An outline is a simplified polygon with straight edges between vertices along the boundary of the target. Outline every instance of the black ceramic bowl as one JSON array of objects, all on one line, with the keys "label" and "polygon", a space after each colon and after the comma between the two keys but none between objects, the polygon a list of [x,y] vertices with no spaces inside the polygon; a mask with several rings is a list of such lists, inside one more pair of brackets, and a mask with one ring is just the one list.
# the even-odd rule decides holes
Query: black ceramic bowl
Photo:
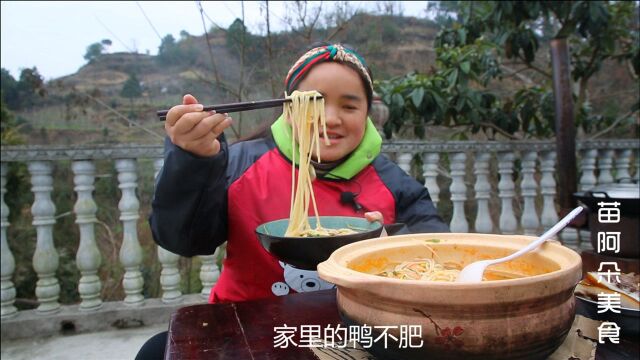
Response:
[{"label": "black ceramic bowl", "polygon": [[620,313],[615,313],[611,311],[607,311],[603,313],[598,313],[598,303],[593,299],[588,298],[580,294],[576,293],[576,298],[578,302],[578,312],[589,318],[604,321],[615,322],[620,328],[621,334],[627,336],[640,334],[640,311],[633,309],[623,307],[619,309]]},{"label": "black ceramic bowl", "polygon": [[[328,259],[332,252],[345,245],[367,239],[379,237],[382,231],[382,225],[378,222],[370,222],[363,218],[339,216],[320,216],[320,222],[323,228],[332,229],[349,228],[358,232],[353,234],[334,236],[312,237],[284,237],[290,219],[283,219],[270,222],[261,225],[256,228],[256,232],[265,249],[279,260],[303,270],[315,270],[318,264]],[[309,221],[312,228],[316,227],[316,217],[309,217]]]}]

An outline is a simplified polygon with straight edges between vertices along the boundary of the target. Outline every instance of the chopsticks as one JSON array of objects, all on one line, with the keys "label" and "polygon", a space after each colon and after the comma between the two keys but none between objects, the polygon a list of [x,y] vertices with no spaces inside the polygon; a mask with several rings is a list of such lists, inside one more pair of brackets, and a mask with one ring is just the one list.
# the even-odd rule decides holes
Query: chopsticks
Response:
[{"label": "chopsticks", "polygon": [[[288,97],[287,98],[256,101],[234,103],[213,105],[204,106],[203,111],[212,111],[214,110],[218,113],[225,113],[236,112],[260,109],[282,106],[286,102],[290,102],[292,98]],[[160,121],[166,121],[166,116],[169,110],[156,111]],[[323,97],[320,96],[315,99],[320,99]]]}]

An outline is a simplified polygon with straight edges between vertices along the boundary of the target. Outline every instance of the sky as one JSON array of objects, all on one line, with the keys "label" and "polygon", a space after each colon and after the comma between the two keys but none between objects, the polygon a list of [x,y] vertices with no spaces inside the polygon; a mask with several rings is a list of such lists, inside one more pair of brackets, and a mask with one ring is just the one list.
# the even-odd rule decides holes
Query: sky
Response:
[{"label": "sky", "polygon": [[[6,69],[17,79],[22,68],[36,67],[45,80],[49,80],[74,73],[87,62],[84,58],[88,45],[108,38],[113,42],[106,52],[136,51],[156,55],[162,37],[171,34],[178,40],[182,29],[193,35],[203,35],[204,29],[197,1],[76,1],[1,1],[1,39],[0,43],[1,67]],[[225,29],[237,18],[241,17],[241,3],[237,1],[202,1],[207,30],[212,27],[214,22]],[[264,15],[261,11],[264,1],[245,1],[245,22],[250,31],[255,34],[264,33]],[[286,12],[284,1],[269,1],[271,25],[272,31],[281,31],[289,27],[283,19]],[[424,17],[427,1],[401,1],[402,14],[406,16]],[[376,1],[350,1],[349,7],[376,10]],[[331,1],[324,1],[323,9],[330,5]]]}]

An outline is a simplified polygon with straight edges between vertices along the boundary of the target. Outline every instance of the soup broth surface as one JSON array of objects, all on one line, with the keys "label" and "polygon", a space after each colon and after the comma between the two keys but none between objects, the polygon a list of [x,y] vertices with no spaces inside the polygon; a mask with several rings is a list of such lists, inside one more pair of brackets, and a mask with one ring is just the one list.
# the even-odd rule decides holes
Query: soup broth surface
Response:
[{"label": "soup broth surface", "polygon": [[[374,275],[400,279],[436,281],[455,281],[459,272],[465,266],[478,260],[495,259],[509,255],[512,251],[507,249],[492,247],[473,247],[460,245],[431,243],[425,242],[424,246],[415,246],[382,250],[367,254],[356,258],[347,265],[349,269]],[[507,280],[549,273],[560,268],[557,264],[536,253],[529,253],[517,259],[500,264],[490,266],[485,270],[483,281]]]}]

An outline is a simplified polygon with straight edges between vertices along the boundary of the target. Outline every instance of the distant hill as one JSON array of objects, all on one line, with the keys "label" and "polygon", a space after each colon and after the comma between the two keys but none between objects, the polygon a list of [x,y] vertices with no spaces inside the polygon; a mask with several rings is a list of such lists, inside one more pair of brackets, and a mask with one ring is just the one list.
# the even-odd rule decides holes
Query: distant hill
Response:
[{"label": "distant hill", "polygon": [[[31,129],[34,143],[79,140],[70,134],[82,133],[87,142],[122,141],[157,141],[127,124],[123,117],[131,117],[162,135],[162,126],[155,118],[155,110],[168,107],[180,101],[182,95],[188,92],[197,95],[204,103],[238,101],[233,95],[216,88],[206,36],[187,36],[177,40],[176,45],[190,60],[168,64],[157,56],[132,53],[105,53],[79,69],[76,73],[53,80],[48,85],[49,99],[40,107],[21,114],[29,123],[27,130]],[[353,46],[365,57],[374,74],[374,79],[386,79],[412,71],[427,72],[436,64],[432,45],[440,26],[429,20],[406,17],[360,14],[353,17],[340,32],[335,29],[319,29],[312,34],[311,39],[322,39],[336,33],[331,42],[342,42]],[[283,90],[282,80],[289,67],[309,43],[299,34],[287,32],[272,35],[272,69],[269,69],[265,38],[248,34],[246,41],[249,45],[245,53],[246,62],[242,73],[240,57],[236,48],[238,33],[232,33],[231,28],[227,32],[219,30],[207,34],[220,79],[232,90],[237,90],[241,72],[245,79],[243,99],[262,99],[272,97],[271,83],[278,97]],[[633,83],[625,67],[612,63],[592,80],[593,107],[601,108],[630,105],[633,98]],[[120,96],[120,91],[132,72],[142,84],[143,96],[131,102]],[[245,131],[264,118],[274,116],[272,111],[243,113]],[[524,83],[515,76],[496,84],[501,93],[508,93],[522,87]],[[108,107],[95,101],[79,102],[71,94],[91,94]],[[521,75],[536,79],[536,73],[524,70]],[[617,94],[612,106],[610,94]]]},{"label": "distant hill", "polygon": [[[439,28],[433,23],[423,19],[371,15],[363,14],[353,18],[346,29],[336,35],[335,40],[354,46],[368,61],[376,78],[385,78],[404,74],[410,71],[428,71],[435,61],[435,55],[432,50],[432,43]],[[190,42],[197,51],[197,61],[190,65],[165,66],[159,65],[156,56],[131,53],[120,53],[104,54],[92,62],[81,67],[76,73],[54,80],[83,91],[99,88],[103,93],[117,93],[127,79],[130,72],[134,72],[148,90],[152,93],[160,92],[162,88],[178,87],[186,81],[198,79],[198,74],[213,79],[205,35],[184,38],[181,42]],[[275,42],[274,48],[277,53],[275,60],[278,73],[274,76],[280,83],[291,63],[303,52],[305,45],[304,40],[290,33],[274,34]],[[209,34],[218,71],[225,80],[230,81],[238,80],[240,69],[238,56],[230,51],[227,45],[226,34],[221,31]],[[382,43],[381,39],[370,39],[371,35],[375,36],[377,26],[388,27],[387,34],[380,34],[391,38],[389,43]],[[316,31],[317,38],[321,38],[335,29]],[[260,39],[257,44],[264,48],[264,39]],[[256,49],[262,53],[266,53],[266,49]],[[260,60],[266,61],[266,55],[263,55]],[[259,74],[255,76],[263,81]],[[249,63],[248,67],[255,66]]]}]

